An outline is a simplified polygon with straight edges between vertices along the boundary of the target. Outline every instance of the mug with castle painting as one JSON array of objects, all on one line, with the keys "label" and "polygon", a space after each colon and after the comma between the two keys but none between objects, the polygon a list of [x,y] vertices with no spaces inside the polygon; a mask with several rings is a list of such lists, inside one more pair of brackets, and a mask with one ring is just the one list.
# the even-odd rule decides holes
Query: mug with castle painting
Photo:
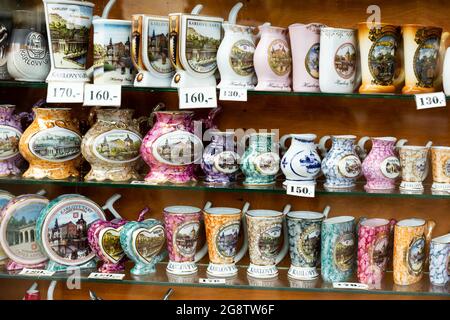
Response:
[{"label": "mug with castle painting", "polygon": [[358,23],[358,36],[361,64],[362,84],[359,89],[359,93],[394,93],[399,86],[403,83],[405,74],[403,68],[403,57],[401,37],[401,28],[398,26],[384,23],[372,24],[366,22]]},{"label": "mug with castle painting", "polygon": [[172,87],[197,87],[216,86],[216,80],[214,74],[217,69],[217,53],[222,37],[222,28],[223,18],[199,15],[203,5],[198,5],[193,9],[191,14],[177,13],[173,13],[169,14],[169,57],[176,71],[172,81]]},{"label": "mug with castle painting", "polygon": [[134,86],[147,87],[170,87],[171,80],[174,73],[174,69],[170,61],[168,52],[169,42],[168,36],[169,28],[168,18],[165,16],[158,16],[138,14],[132,16],[132,29],[131,52],[132,61],[138,72],[134,80]]},{"label": "mug with castle painting", "polygon": [[43,0],[45,11],[47,27],[48,41],[50,45],[51,70],[46,80],[48,82],[55,81],[88,82],[89,78],[86,69],[87,57],[89,45],[90,33],[93,17],[94,4],[86,1],[62,0]]}]

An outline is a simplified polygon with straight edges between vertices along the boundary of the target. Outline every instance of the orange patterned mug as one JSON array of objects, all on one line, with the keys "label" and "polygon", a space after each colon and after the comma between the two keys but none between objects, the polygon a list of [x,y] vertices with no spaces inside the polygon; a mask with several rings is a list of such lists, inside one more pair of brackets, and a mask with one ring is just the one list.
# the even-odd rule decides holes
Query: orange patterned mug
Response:
[{"label": "orange patterned mug", "polygon": [[425,221],[424,219],[414,218],[400,220],[395,226],[394,233],[394,246],[393,273],[394,283],[398,285],[408,285],[416,283],[420,281],[422,277],[425,264],[427,260],[427,250],[431,237],[432,231],[435,225],[435,222],[431,220]]},{"label": "orange patterned mug", "polygon": [[245,219],[243,219],[244,214],[248,209],[249,205],[247,202],[242,209],[223,207],[213,207],[204,210],[204,218],[210,263],[209,264],[207,270],[208,275],[223,277],[236,275],[238,270],[235,265],[245,254],[248,248],[247,237],[245,225],[243,226],[244,234],[244,241],[241,249],[237,251],[238,240],[241,227],[241,221],[245,224]]}]

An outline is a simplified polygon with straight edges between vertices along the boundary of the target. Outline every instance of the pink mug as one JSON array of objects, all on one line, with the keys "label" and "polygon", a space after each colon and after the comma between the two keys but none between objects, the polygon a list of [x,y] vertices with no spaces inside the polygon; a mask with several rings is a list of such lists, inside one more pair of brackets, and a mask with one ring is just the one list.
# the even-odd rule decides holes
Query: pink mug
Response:
[{"label": "pink mug", "polygon": [[365,220],[360,221],[358,231],[357,276],[359,282],[373,285],[381,283],[387,266],[388,259],[392,250],[390,249],[392,246],[392,230],[397,220],[392,219],[390,220],[379,218],[364,219]]},{"label": "pink mug", "polygon": [[293,68],[293,90],[297,92],[319,92],[319,61],[320,39],[320,29],[327,26],[318,23],[302,24],[297,23],[289,26],[289,32],[292,52]]}]

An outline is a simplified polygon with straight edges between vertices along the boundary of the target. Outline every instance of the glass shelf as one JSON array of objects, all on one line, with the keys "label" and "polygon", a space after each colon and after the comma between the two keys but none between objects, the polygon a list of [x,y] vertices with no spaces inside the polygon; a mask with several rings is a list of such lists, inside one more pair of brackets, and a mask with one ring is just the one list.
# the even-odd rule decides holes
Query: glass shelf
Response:
[{"label": "glass shelf", "polygon": [[[171,190],[200,191],[208,191],[250,193],[250,192],[280,194],[287,194],[280,180],[276,184],[269,186],[247,186],[239,182],[227,185],[223,184],[216,185],[212,184],[208,184],[202,181],[185,184],[149,184],[142,181],[122,182],[102,181],[104,182],[84,181],[73,179],[66,180],[32,179],[27,179],[19,177],[2,177],[0,180],[0,188],[4,188],[5,185],[53,185],[77,187],[101,187],[124,188],[135,188],[148,189]],[[340,189],[330,190],[323,187],[323,182],[319,181],[315,191],[316,195],[341,196],[361,196],[374,197],[397,198],[441,199],[450,199],[450,192],[439,192],[431,191],[430,185],[425,185],[425,190],[421,193],[414,193],[402,191],[397,188],[394,190],[380,190],[368,192],[364,189],[364,182],[359,182],[353,189]]]},{"label": "glass shelf", "polygon": [[[82,270],[80,275],[82,282],[93,283],[95,282],[106,283],[145,285],[182,286],[216,288],[247,289],[280,290],[307,292],[345,293],[368,294],[404,295],[425,296],[439,296],[450,297],[450,286],[435,286],[430,283],[428,273],[425,273],[421,281],[415,284],[407,286],[401,286],[393,283],[392,272],[387,272],[383,281],[378,287],[367,290],[344,289],[340,288],[333,288],[332,283],[326,283],[319,278],[311,281],[290,280],[287,275],[288,268],[283,267],[279,267],[279,274],[277,278],[267,279],[256,279],[247,276],[246,270],[246,266],[238,266],[238,275],[232,278],[226,278],[226,282],[218,284],[199,283],[199,278],[212,278],[206,274],[207,265],[200,263],[198,273],[190,276],[177,276],[166,273],[166,267],[167,263],[163,262],[157,265],[156,273],[142,276],[135,276],[130,274],[128,266],[123,280],[88,279],[90,272],[96,272],[96,270]],[[18,275],[19,271],[10,272],[3,270],[0,273],[0,279],[39,280],[47,280],[66,281],[68,277],[72,276],[72,272],[58,272],[51,276],[30,276]],[[350,279],[350,282],[357,282],[356,279]]]},{"label": "glass shelf", "polygon": [[[305,92],[293,92],[271,91],[259,91],[249,90],[247,95],[262,95],[285,96],[297,96],[320,97],[352,98],[379,99],[403,99],[410,100],[414,99],[414,95],[392,94],[369,94],[351,93],[347,94],[339,93]],[[47,88],[47,83],[43,82],[6,81],[0,81],[0,88],[40,88],[42,89]],[[133,92],[177,92],[177,88],[167,88],[145,87],[122,86],[124,91]],[[447,100],[449,100],[450,96],[447,96]]]}]

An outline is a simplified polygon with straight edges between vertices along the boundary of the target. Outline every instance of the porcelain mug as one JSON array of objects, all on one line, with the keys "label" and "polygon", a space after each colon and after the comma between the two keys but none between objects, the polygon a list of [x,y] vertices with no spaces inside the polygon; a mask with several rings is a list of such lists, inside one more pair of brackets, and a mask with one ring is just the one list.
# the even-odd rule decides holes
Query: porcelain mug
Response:
[{"label": "porcelain mug", "polygon": [[319,70],[323,70],[319,78],[320,91],[328,93],[351,93],[355,90],[359,83],[359,72],[356,34],[356,30],[352,29],[346,29],[325,27],[320,30],[320,47]]},{"label": "porcelain mug", "polygon": [[405,190],[419,191],[424,190],[422,182],[426,179],[429,169],[429,162],[428,158],[429,152],[429,146],[410,146],[406,145],[399,148],[399,155],[401,170],[402,181],[400,185],[400,189]]},{"label": "porcelain mug", "polygon": [[435,222],[431,220],[426,221],[422,219],[414,218],[401,220],[395,225],[394,234],[393,274],[394,283],[398,285],[408,285],[416,283],[420,281],[422,277],[425,264],[427,258],[426,251],[431,238],[432,231],[435,225]]},{"label": "porcelain mug", "polygon": [[362,22],[358,24],[358,36],[361,67],[362,84],[359,89],[359,93],[394,93],[399,86],[403,83],[404,79],[403,58],[403,54],[401,38],[401,27],[383,23],[374,23]]},{"label": "porcelain mug", "polygon": [[[210,262],[207,269],[207,273],[211,276],[228,277],[234,276],[238,273],[235,263],[242,259],[246,252],[248,247],[247,239],[247,235],[245,231],[245,220],[242,213],[247,211],[250,204],[246,203],[243,209],[224,207],[215,207],[204,210],[204,216],[207,244],[208,242],[208,251]],[[244,237],[244,241],[241,249],[237,251],[238,240],[239,238],[241,219],[243,223]]]},{"label": "porcelain mug", "polygon": [[443,190],[446,191],[450,190],[450,147],[439,146],[435,146],[431,148],[431,153],[432,171],[433,181],[432,190],[439,191]]},{"label": "porcelain mug", "polygon": [[402,90],[402,94],[430,93],[436,91],[436,85],[435,81],[441,71],[439,69],[439,54],[441,42],[442,28],[424,26],[413,24],[407,24],[402,26],[404,46],[405,64],[405,85]]},{"label": "porcelain mug", "polygon": [[446,234],[446,235],[435,238],[431,240],[430,249],[430,280],[432,284],[437,285],[445,285],[449,281],[450,271],[450,234]]},{"label": "porcelain mug", "polygon": [[355,218],[351,216],[340,216],[326,219],[322,222],[321,234],[321,272],[323,280],[329,282],[337,282],[348,281],[353,274],[356,258],[356,245],[357,247],[355,232]]},{"label": "porcelain mug", "polygon": [[[198,269],[196,263],[206,255],[207,251],[207,243],[197,252],[197,241],[199,236],[200,226],[200,222],[202,215],[202,209],[190,206],[169,206],[164,209],[164,220],[169,258],[169,262],[167,266],[167,272],[179,275],[184,275],[196,273]],[[211,204],[209,201],[205,206],[205,209],[210,208]]]},{"label": "porcelain mug", "polygon": [[[281,262],[288,252],[287,230],[284,216],[289,211],[291,206],[287,205],[283,212],[271,210],[250,210],[245,213],[246,217],[250,260],[250,264],[247,270],[248,275],[255,278],[268,278],[275,277],[279,274],[276,265]],[[284,226],[284,241],[283,246],[279,250],[282,232]]]},{"label": "porcelain mug", "polygon": [[292,51],[293,73],[293,91],[298,92],[319,92],[319,63],[320,41],[320,29],[326,26],[319,23],[301,24],[297,23],[289,26],[289,34]]},{"label": "porcelain mug", "polygon": [[377,218],[373,218],[371,219],[365,219],[359,224],[358,233],[358,249],[357,260],[358,264],[357,275],[359,282],[367,284],[380,284],[386,270],[389,253],[391,228],[396,221]]},{"label": "porcelain mug", "polygon": [[445,56],[444,60],[442,77],[443,85],[443,89],[445,93],[447,96],[450,95],[450,48],[447,48],[445,52]]},{"label": "porcelain mug", "polygon": [[316,268],[319,264],[320,260],[321,244],[321,228],[323,220],[327,218],[330,208],[328,205],[323,212],[303,211],[292,211],[287,214],[287,222],[291,263],[288,275],[291,279],[308,280],[317,278],[319,274]]}]

